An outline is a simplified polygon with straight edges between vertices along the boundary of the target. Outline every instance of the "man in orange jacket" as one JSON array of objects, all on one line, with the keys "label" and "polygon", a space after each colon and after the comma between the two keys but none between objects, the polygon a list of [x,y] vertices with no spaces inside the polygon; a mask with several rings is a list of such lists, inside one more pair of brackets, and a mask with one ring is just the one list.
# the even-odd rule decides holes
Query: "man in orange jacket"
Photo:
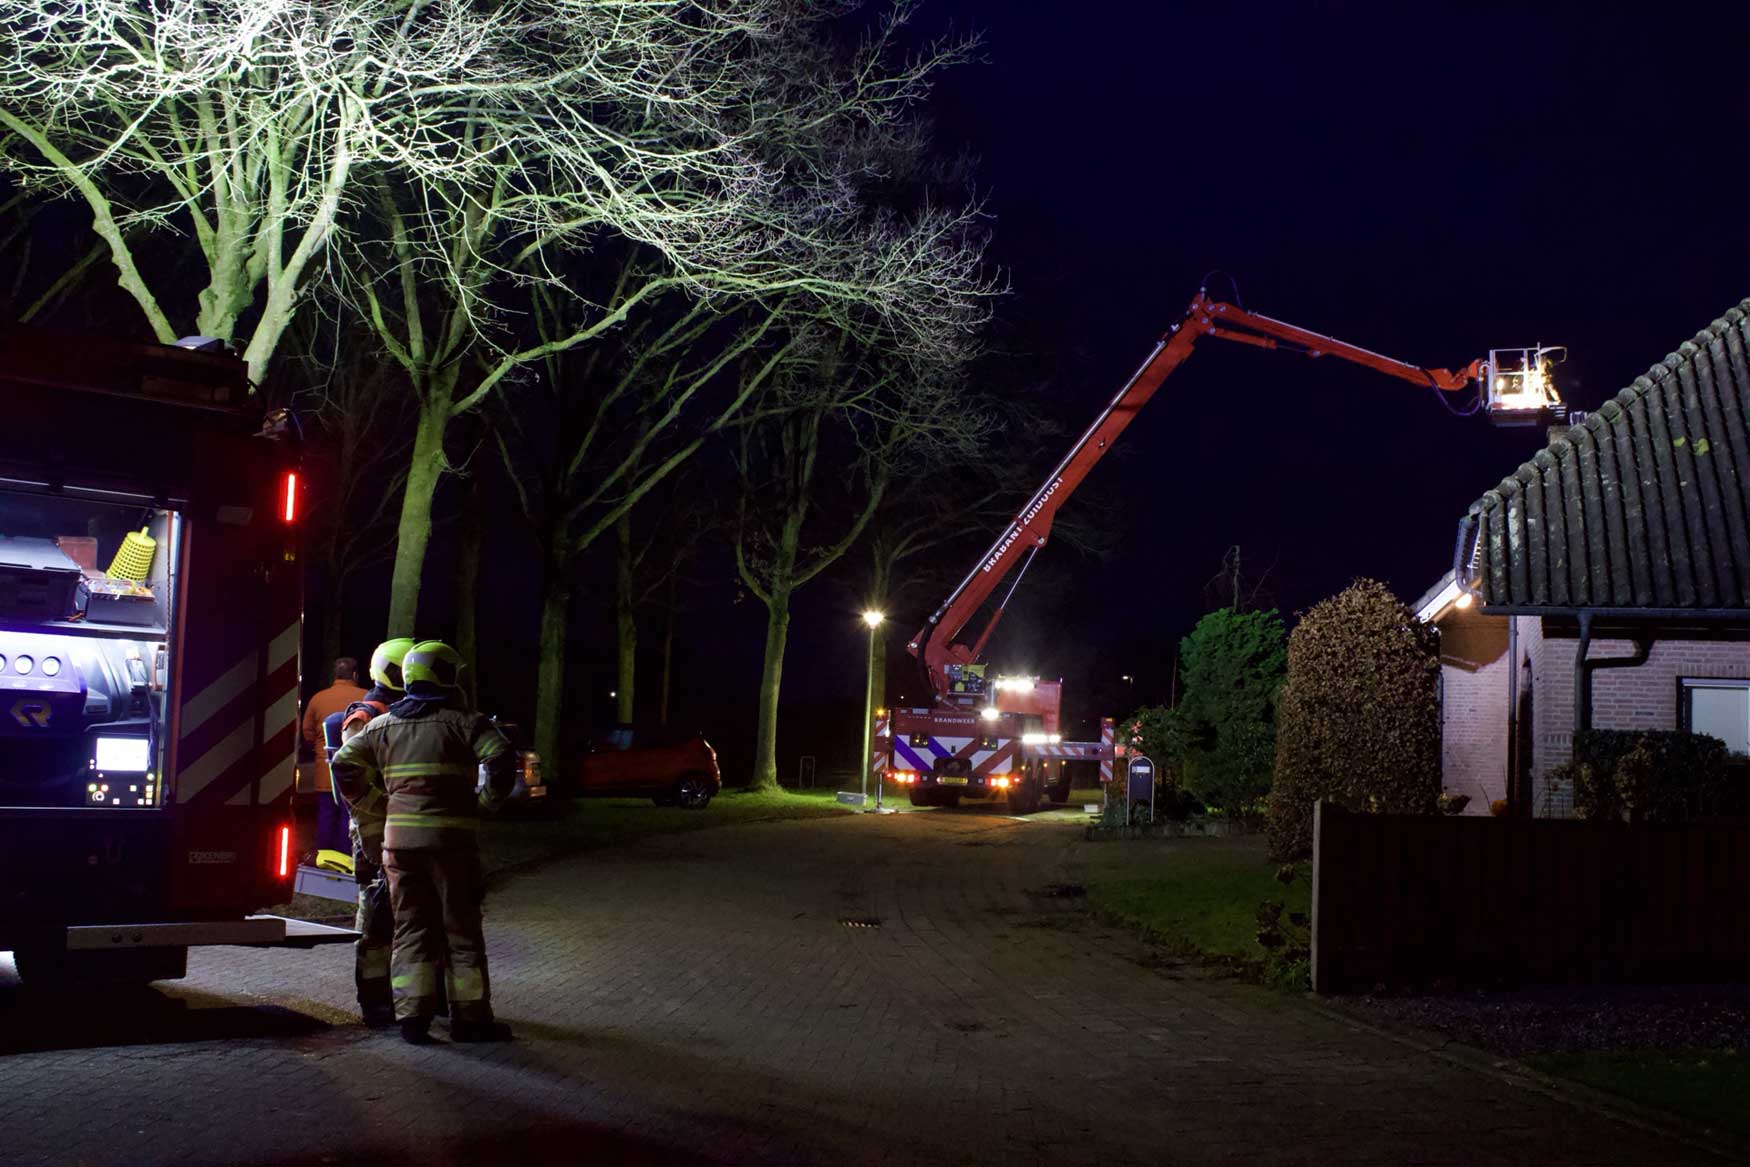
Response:
[{"label": "man in orange jacket", "polygon": [[[331,777],[325,744],[323,724],[330,715],[343,711],[366,695],[357,682],[358,664],[354,658],[342,656],[333,663],[333,683],[315,694],[307,704],[301,724],[302,736],[315,753],[316,792],[327,793],[331,790]],[[343,851],[347,849],[347,828],[344,815],[331,798],[318,800],[316,847]]]}]

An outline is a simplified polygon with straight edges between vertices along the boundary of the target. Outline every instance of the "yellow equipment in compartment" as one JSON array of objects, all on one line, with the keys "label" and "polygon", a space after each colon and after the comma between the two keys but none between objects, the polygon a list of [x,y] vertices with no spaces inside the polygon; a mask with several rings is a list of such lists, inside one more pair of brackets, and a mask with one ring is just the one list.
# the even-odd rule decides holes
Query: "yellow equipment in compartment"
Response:
[{"label": "yellow equipment in compartment", "polygon": [[148,532],[149,528],[143,528],[137,532],[129,531],[112,561],[107,574],[112,578],[138,582],[146,580],[149,576],[157,544]]}]

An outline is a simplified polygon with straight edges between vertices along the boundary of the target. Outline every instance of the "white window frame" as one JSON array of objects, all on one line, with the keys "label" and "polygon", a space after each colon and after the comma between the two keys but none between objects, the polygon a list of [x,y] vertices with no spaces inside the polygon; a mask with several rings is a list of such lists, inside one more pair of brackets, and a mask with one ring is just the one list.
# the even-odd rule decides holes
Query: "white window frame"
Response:
[{"label": "white window frame", "polygon": [[[1680,696],[1678,709],[1679,729],[1686,732],[1693,732],[1691,694],[1697,689],[1727,689],[1740,690],[1746,692],[1746,716],[1750,720],[1750,678],[1728,678],[1678,677]],[[1746,724],[1746,736],[1750,738],[1750,723]],[[1740,757],[1745,755],[1735,754]]]}]

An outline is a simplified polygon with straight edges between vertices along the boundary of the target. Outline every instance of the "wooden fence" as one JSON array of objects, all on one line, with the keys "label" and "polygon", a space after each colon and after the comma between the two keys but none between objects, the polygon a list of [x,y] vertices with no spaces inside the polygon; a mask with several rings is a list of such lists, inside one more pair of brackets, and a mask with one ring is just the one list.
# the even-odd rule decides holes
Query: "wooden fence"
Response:
[{"label": "wooden fence", "polygon": [[1318,993],[1338,993],[1443,981],[1468,984],[1634,981],[1736,981],[1750,979],[1750,822],[1632,826],[1565,820],[1351,814],[1323,802],[1315,810],[1312,934],[1313,984]]}]

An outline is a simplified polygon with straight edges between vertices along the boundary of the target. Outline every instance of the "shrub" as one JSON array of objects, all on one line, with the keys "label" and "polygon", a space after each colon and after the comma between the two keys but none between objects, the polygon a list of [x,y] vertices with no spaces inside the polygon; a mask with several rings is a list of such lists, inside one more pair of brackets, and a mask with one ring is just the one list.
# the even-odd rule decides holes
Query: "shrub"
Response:
[{"label": "shrub", "polygon": [[1381,813],[1434,813],[1440,789],[1440,738],[1436,636],[1380,582],[1363,579],[1305,612],[1289,640],[1287,678],[1278,710],[1274,782],[1269,804],[1269,834],[1272,851],[1279,859],[1305,857],[1312,849],[1312,806],[1325,797],[1354,810]]},{"label": "shrub", "polygon": [[[1256,941],[1264,950],[1264,981],[1270,987],[1285,991],[1303,992],[1311,988],[1311,938],[1309,917],[1303,913],[1287,911],[1282,900],[1264,900],[1256,912]],[[1276,874],[1276,879],[1285,885],[1291,885],[1298,875],[1294,864],[1282,864]]]},{"label": "shrub", "polygon": [[1131,738],[1170,780],[1172,797],[1163,789],[1161,803],[1180,816],[1203,804],[1236,818],[1255,812],[1270,786],[1275,749],[1274,730],[1275,708],[1286,661],[1283,626],[1276,611],[1239,612],[1225,608],[1205,615],[1180,645],[1180,658],[1184,679],[1184,697],[1176,708],[1154,707],[1139,709],[1127,721]]},{"label": "shrub", "polygon": [[1551,771],[1549,779],[1570,778],[1574,781],[1576,812],[1583,818],[1640,822],[1679,822],[1704,820],[1743,812],[1728,780],[1728,754],[1724,743],[1712,736],[1678,731],[1630,731],[1592,730],[1575,735],[1575,760]]},{"label": "shrub", "polygon": [[1621,819],[1621,805],[1613,783],[1602,779],[1606,777],[1598,768],[1586,762],[1571,761],[1553,768],[1545,778],[1548,785],[1564,784],[1571,788],[1575,815],[1585,819]]}]

